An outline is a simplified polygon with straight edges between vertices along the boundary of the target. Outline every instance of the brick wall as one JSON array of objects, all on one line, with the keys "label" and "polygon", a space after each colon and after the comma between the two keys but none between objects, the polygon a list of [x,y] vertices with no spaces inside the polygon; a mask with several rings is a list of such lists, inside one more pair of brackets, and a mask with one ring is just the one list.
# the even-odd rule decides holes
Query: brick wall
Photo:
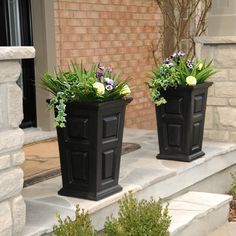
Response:
[{"label": "brick wall", "polygon": [[151,43],[159,37],[159,30],[162,24],[162,19],[161,14],[154,1],[154,0],[59,0],[55,0],[56,45],[57,47],[57,64],[64,69],[72,59],[78,63],[82,60],[88,66],[95,63],[100,62],[115,69],[120,69],[123,73],[124,77],[132,77],[131,84],[134,101],[128,107],[126,115],[126,127],[152,129],[156,127],[155,121],[154,108],[152,104],[149,100],[148,90],[144,84],[145,76],[145,71],[152,69],[153,61],[151,53]]}]

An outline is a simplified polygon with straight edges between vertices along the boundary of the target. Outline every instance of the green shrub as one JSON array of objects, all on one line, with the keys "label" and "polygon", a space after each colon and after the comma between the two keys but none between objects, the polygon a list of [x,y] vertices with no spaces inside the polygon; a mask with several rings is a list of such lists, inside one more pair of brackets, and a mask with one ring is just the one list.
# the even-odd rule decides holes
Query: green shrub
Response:
[{"label": "green shrub", "polygon": [[230,194],[234,196],[236,196],[236,173],[233,174],[232,172],[231,175],[233,179],[233,183],[231,185]]},{"label": "green shrub", "polygon": [[96,234],[94,229],[91,223],[90,217],[89,217],[88,213],[78,207],[77,207],[75,215],[75,219],[74,221],[69,217],[68,217],[63,221],[59,215],[57,216],[59,225],[58,226],[54,225],[53,228],[53,235],[58,236],[95,236]]},{"label": "green shrub", "polygon": [[156,201],[152,198],[150,201],[144,200],[139,201],[132,196],[131,192],[123,198],[119,203],[119,211],[117,219],[113,217],[108,218],[105,223],[104,232],[105,236],[170,236],[168,229],[171,221],[168,215],[168,208],[167,206],[163,208],[160,201]]},{"label": "green shrub", "polygon": [[92,226],[90,218],[87,212],[77,207],[76,214],[76,219],[73,221],[68,217],[63,221],[59,215],[58,218],[58,226],[54,225],[53,230],[53,235],[58,236],[93,236],[97,235],[104,236],[168,236],[170,235],[168,230],[171,222],[170,218],[168,215],[168,206],[162,207],[161,201],[156,201],[151,198],[149,201],[145,200],[138,201],[130,192],[129,194],[124,196],[119,202],[119,216],[116,220],[114,217],[108,217],[105,223],[104,232],[97,233]]}]

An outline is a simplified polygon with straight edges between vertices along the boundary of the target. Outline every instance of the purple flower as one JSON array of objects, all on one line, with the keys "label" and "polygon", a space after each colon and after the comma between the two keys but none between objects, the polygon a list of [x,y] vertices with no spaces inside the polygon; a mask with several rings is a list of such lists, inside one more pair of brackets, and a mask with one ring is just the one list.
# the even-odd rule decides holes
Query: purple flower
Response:
[{"label": "purple flower", "polygon": [[105,87],[107,91],[109,91],[113,90],[114,87],[111,85],[106,85]]},{"label": "purple flower", "polygon": [[188,61],[187,59],[186,64],[189,69],[193,69],[193,61],[189,60]]},{"label": "purple flower", "polygon": [[181,51],[180,50],[177,54],[178,57],[182,57],[186,56],[186,53],[185,53]]},{"label": "purple flower", "polygon": [[111,85],[113,88],[115,85],[115,84],[114,80],[113,80],[109,78],[104,78],[104,80],[107,85]]},{"label": "purple flower", "polygon": [[96,72],[96,76],[99,81],[101,81],[101,80],[104,75],[104,74],[100,72]]},{"label": "purple flower", "polygon": [[98,68],[103,71],[105,70],[105,67],[100,64],[102,63],[98,63],[97,68]]},{"label": "purple flower", "polygon": [[111,68],[107,68],[107,71],[110,73],[112,73],[113,69]]}]

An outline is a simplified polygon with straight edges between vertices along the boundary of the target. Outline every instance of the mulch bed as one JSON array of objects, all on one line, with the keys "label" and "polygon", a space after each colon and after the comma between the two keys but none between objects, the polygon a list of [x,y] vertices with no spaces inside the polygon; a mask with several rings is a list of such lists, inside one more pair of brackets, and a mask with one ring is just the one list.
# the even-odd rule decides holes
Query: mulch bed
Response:
[{"label": "mulch bed", "polygon": [[233,196],[233,199],[230,203],[230,208],[229,221],[232,222],[236,222],[236,196]]}]

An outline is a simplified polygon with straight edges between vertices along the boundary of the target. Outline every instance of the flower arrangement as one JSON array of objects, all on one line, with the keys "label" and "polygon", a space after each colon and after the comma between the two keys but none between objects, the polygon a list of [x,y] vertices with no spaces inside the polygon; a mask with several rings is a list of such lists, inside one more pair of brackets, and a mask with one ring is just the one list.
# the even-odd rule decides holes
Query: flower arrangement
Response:
[{"label": "flower arrangement", "polygon": [[151,80],[147,83],[149,87],[151,96],[151,100],[158,106],[167,102],[163,96],[162,98],[161,91],[166,90],[171,87],[175,88],[179,86],[194,86],[197,84],[203,83],[205,80],[216,73],[216,70],[212,66],[212,60],[208,63],[197,59],[192,60],[188,59],[185,53],[180,51],[181,52],[175,53],[164,61],[161,65],[150,72],[148,74]]},{"label": "flower arrangement", "polygon": [[97,66],[93,66],[88,70],[85,69],[82,62],[80,66],[75,65],[77,64],[72,63],[68,71],[59,71],[52,74],[47,73],[43,75],[42,82],[44,88],[51,92],[53,95],[49,103],[50,107],[55,108],[57,112],[57,116],[55,118],[55,126],[58,126],[62,128],[65,127],[66,119],[66,104],[74,101],[85,102],[102,102],[120,99],[130,95],[131,91],[127,83],[127,80],[121,81],[120,78],[120,73],[113,74],[113,70],[111,68],[107,68],[103,66],[99,63]]}]

